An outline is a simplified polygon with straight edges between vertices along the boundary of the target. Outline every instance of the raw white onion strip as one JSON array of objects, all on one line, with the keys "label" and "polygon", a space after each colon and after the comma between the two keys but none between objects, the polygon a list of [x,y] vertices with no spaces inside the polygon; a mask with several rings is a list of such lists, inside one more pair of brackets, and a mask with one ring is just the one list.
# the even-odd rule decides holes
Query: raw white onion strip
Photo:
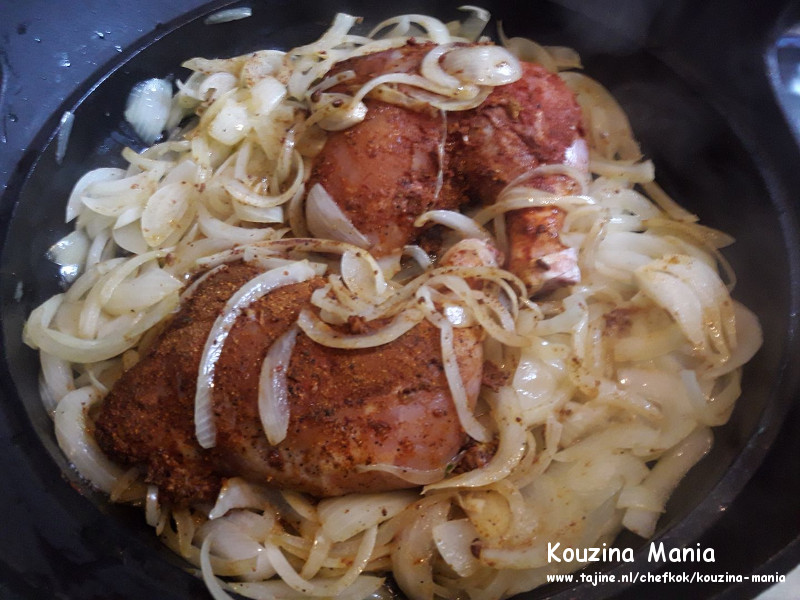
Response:
[{"label": "raw white onion strip", "polygon": [[97,336],[100,312],[109,301],[117,287],[141,266],[150,261],[162,258],[168,254],[168,250],[163,249],[149,252],[132,257],[113,270],[108,272],[87,294],[85,304],[81,312],[78,327],[79,335],[86,339],[92,339]]},{"label": "raw white onion strip", "polygon": [[456,231],[461,234],[463,238],[473,238],[493,242],[493,237],[487,230],[482,227],[473,219],[457,211],[445,210],[432,210],[424,213],[418,217],[414,222],[414,227],[421,227],[430,222],[446,226]]},{"label": "raw white onion strip", "polygon": [[105,456],[89,432],[90,426],[87,414],[91,407],[101,399],[100,393],[95,387],[87,386],[70,392],[60,400],[55,410],[54,419],[55,434],[59,445],[80,475],[100,490],[108,494],[112,491],[115,481],[125,472]]},{"label": "raw white onion strip", "polygon": [[205,537],[202,543],[200,551],[200,562],[202,578],[208,591],[215,600],[234,600],[231,596],[225,592],[220,581],[214,574],[214,569],[211,562],[210,555],[210,549],[215,533],[211,533]]},{"label": "raw white onion strip", "polygon": [[172,98],[172,84],[165,79],[157,79],[153,78],[136,84],[129,94],[124,115],[126,120],[130,123],[139,137],[148,145],[152,144],[160,135],[166,124],[170,110]]},{"label": "raw white onion strip", "polygon": [[444,469],[430,469],[424,470],[383,463],[375,463],[368,465],[358,465],[356,469],[360,472],[382,472],[390,474],[395,477],[402,480],[415,485],[427,485],[443,479],[446,473]]},{"label": "raw white onion strip", "polygon": [[473,554],[471,548],[475,540],[480,538],[475,526],[467,518],[445,521],[432,528],[433,538],[439,553],[448,565],[461,577],[467,577],[473,574],[480,567],[480,563]]},{"label": "raw white onion strip", "polygon": [[294,48],[291,52],[291,56],[308,55],[324,55],[326,51],[339,45],[347,33],[359,20],[357,17],[343,13],[337,13],[331,25],[319,39],[312,43]]},{"label": "raw white onion strip", "polygon": [[436,44],[447,44],[452,40],[451,36],[445,24],[437,19],[426,15],[416,14],[408,14],[394,17],[383,21],[374,27],[367,37],[374,38],[380,31],[404,20],[418,24],[426,31],[428,38]]},{"label": "raw white onion strip", "polygon": [[458,488],[473,488],[487,485],[507,477],[519,463],[525,453],[527,434],[524,424],[519,421],[518,417],[521,412],[518,396],[514,390],[508,387],[502,387],[498,393],[485,394],[495,421],[498,426],[498,446],[494,455],[487,464],[480,468],[441,481],[427,486],[422,491],[426,494],[435,490]]},{"label": "raw white onion strip", "polygon": [[440,60],[444,54],[451,50],[450,44],[434,46],[423,58],[420,64],[420,71],[422,75],[437,85],[447,88],[457,89],[461,84],[461,80],[447,72],[443,69]]},{"label": "raw white onion strip", "polygon": [[75,116],[72,111],[65,111],[60,119],[57,137],[56,151],[55,158],[56,164],[61,165],[66,154],[72,128],[74,124]]},{"label": "raw white onion strip", "polygon": [[47,393],[42,394],[42,398],[45,408],[51,415],[61,398],[62,398],[75,389],[75,383],[70,363],[54,355],[41,350],[39,354],[41,369],[42,386]]},{"label": "raw white onion strip", "polygon": [[391,518],[402,511],[420,497],[416,491],[397,491],[384,493],[351,494],[322,500],[318,503],[317,511],[324,530],[328,538],[335,542],[341,542],[349,539],[365,530]]},{"label": "raw white onion strip", "polygon": [[376,302],[385,296],[388,288],[382,270],[370,253],[364,251],[354,252],[347,249],[342,255],[340,266],[342,280],[349,290],[358,297],[368,302]]},{"label": "raw white onion strip", "polygon": [[94,183],[100,181],[109,181],[122,179],[125,175],[125,170],[118,168],[98,168],[88,172],[81,177],[73,187],[67,202],[65,217],[65,222],[69,222],[76,218],[81,211],[83,204],[81,199],[88,187]]},{"label": "raw white onion strip", "polygon": [[301,577],[294,569],[278,547],[270,543],[266,544],[266,553],[275,570],[284,582],[294,589],[309,596],[318,597],[330,597],[338,595],[354,584],[359,575],[366,567],[375,545],[377,534],[377,524],[365,530],[351,565],[341,577],[335,580],[307,580]]},{"label": "raw white onion strip", "polygon": [[220,24],[252,17],[252,8],[248,7],[236,7],[238,8],[226,9],[217,11],[208,16],[204,20],[204,24],[211,25]]},{"label": "raw white onion strip", "polygon": [[405,512],[411,514],[406,526],[398,532],[391,554],[391,569],[395,579],[408,598],[434,599],[435,583],[433,579],[433,565],[436,548],[433,539],[432,531],[437,525],[446,522],[450,506],[450,499],[436,498],[427,498],[409,507]]},{"label": "raw white onion strip", "polygon": [[290,415],[290,409],[287,385],[287,373],[299,328],[294,324],[273,342],[268,351],[260,371],[258,395],[258,410],[263,429],[270,444],[274,446],[282,442],[287,434]]},{"label": "raw white onion strip", "polygon": [[322,185],[316,184],[309,190],[306,200],[305,214],[306,220],[306,226],[311,233],[318,238],[338,240],[363,248],[367,248],[371,245],[368,238],[357,229],[349,218],[342,210]]},{"label": "raw white onion strip", "polygon": [[141,335],[162,320],[173,311],[178,304],[178,293],[168,296],[146,312],[137,316],[130,328],[126,331],[95,340],[88,340],[59,331],[50,327],[53,317],[64,299],[64,294],[59,294],[52,297],[33,311],[26,322],[23,333],[23,338],[26,344],[35,349],[43,350],[73,363],[90,363],[108,359],[120,354],[135,345]]},{"label": "raw white onion strip", "polygon": [[244,508],[262,510],[269,504],[269,498],[264,488],[239,477],[233,477],[226,480],[219,491],[215,504],[208,514],[208,518],[212,520],[222,517],[231,510]]},{"label": "raw white onion strip", "polygon": [[[679,444],[667,452],[657,463],[641,484],[631,489],[641,488],[648,491],[659,506],[659,510],[648,510],[641,508],[630,508],[626,510],[622,523],[628,529],[645,538],[650,538],[654,533],[657,520],[668,498],[678,483],[695,464],[710,450],[713,438],[711,431],[706,427],[699,427]],[[624,491],[619,501],[625,503]]]},{"label": "raw white onion strip", "polygon": [[161,520],[162,512],[162,508],[159,502],[158,495],[158,487],[152,484],[147,486],[147,489],[145,499],[145,516],[147,524],[152,527],[156,528]]},{"label": "raw white onion strip", "polygon": [[311,311],[307,309],[302,310],[298,318],[297,324],[307,336],[317,343],[332,348],[349,349],[370,348],[385,344],[395,340],[407,332],[424,319],[424,314],[420,311],[412,308],[404,311],[395,316],[389,324],[382,328],[373,332],[360,334],[344,334],[332,328]]},{"label": "raw white onion strip", "polygon": [[458,31],[459,37],[474,42],[478,40],[483,30],[490,20],[491,14],[486,10],[478,6],[466,5],[458,7],[458,10],[465,11],[471,13],[463,22],[459,24]]},{"label": "raw white onion strip", "polygon": [[504,47],[495,45],[476,45],[472,46],[458,46],[448,49],[442,60],[442,67],[449,73],[457,73],[461,82],[495,87],[510,84],[520,79],[522,75],[522,68],[518,59]]},{"label": "raw white onion strip", "polygon": [[199,444],[206,449],[214,446],[216,442],[216,429],[213,418],[211,399],[215,369],[226,339],[237,318],[246,307],[277,288],[305,281],[313,277],[317,272],[304,260],[288,266],[276,268],[256,276],[239,289],[227,302],[222,312],[215,321],[207,338],[200,361],[195,399],[195,433]]},{"label": "raw white onion strip", "polygon": [[426,317],[440,329],[440,341],[444,371],[448,383],[449,391],[458,415],[461,426],[468,435],[479,442],[489,442],[492,438],[491,433],[478,421],[469,405],[469,401],[455,351],[453,328],[449,320],[436,313],[430,313]]},{"label": "raw white onion strip", "polygon": [[300,576],[305,579],[310,579],[316,576],[323,567],[328,557],[333,546],[333,542],[326,534],[324,530],[320,526],[315,535],[309,553],[300,573]]}]

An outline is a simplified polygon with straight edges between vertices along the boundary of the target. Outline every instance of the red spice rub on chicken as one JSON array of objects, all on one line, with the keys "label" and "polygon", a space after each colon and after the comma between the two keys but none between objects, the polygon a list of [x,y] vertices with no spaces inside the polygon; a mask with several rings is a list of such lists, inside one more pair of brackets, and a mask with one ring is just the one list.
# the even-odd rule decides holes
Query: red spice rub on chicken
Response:
[{"label": "red spice rub on chicken", "polygon": [[[558,76],[538,65],[522,63],[522,77],[514,83],[496,87],[481,105],[471,110],[448,112],[445,117],[427,108],[393,106],[380,100],[380,87],[369,94],[367,119],[345,130],[331,133],[313,168],[309,187],[320,183],[361,233],[369,239],[373,253],[387,254],[414,240],[421,232],[412,225],[417,216],[430,209],[452,209],[470,203],[493,204],[504,188],[543,164],[566,164],[585,171],[588,153],[582,136],[580,108],[573,94]],[[561,209],[550,207],[512,211],[507,217],[510,247],[507,267],[527,284],[531,294],[545,292],[578,281],[577,257],[558,239],[564,216]],[[332,72],[352,71],[355,77],[333,89],[353,93],[368,80],[386,73],[418,73],[421,60],[435,46],[413,42],[401,47],[341,62]],[[570,177],[560,174],[538,174],[524,183],[557,194],[571,194],[579,187]],[[527,235],[533,225],[538,235]]]},{"label": "red spice rub on chicken", "polygon": [[[232,328],[217,365],[212,403],[218,432],[216,447],[204,451],[195,440],[193,414],[197,373],[205,339],[228,298],[258,271],[242,262],[228,266],[204,280],[143,358],[121,377],[105,400],[96,423],[95,436],[100,446],[112,459],[144,468],[147,481],[158,485],[163,498],[182,503],[213,501],[224,477],[239,476],[280,487],[322,496],[413,487],[408,482],[383,472],[361,472],[360,466],[383,464],[422,470],[444,470],[466,441],[443,370],[438,329],[425,321],[396,340],[374,349],[340,350],[318,345],[300,332],[288,369],[290,416],[287,438],[274,447],[268,443],[258,415],[257,400],[259,367],[272,342],[289,328],[322,280],[318,279],[277,289],[247,308]],[[480,330],[459,328],[455,344],[459,366],[472,403],[480,388],[482,359]],[[370,329],[379,323],[360,324]]]}]

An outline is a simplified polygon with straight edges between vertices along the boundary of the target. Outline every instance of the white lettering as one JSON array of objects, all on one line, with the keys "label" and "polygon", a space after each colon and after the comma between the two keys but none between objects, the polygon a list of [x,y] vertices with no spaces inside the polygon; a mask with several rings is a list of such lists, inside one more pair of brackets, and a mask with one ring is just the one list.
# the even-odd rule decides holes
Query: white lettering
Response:
[{"label": "white lettering", "polygon": [[555,544],[555,546],[552,545],[552,543],[548,542],[548,562],[562,562],[560,558],[554,553],[560,546],[560,542]]}]

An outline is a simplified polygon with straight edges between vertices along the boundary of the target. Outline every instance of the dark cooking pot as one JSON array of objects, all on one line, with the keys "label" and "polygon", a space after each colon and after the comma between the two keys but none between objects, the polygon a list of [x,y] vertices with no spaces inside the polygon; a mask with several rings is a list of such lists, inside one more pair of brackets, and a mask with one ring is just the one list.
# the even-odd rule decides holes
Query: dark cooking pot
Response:
[{"label": "dark cooking pot", "polygon": [[[546,43],[572,46],[581,53],[586,72],[608,86],[626,109],[646,154],[654,160],[660,183],[706,224],[734,234],[738,242],[725,252],[740,278],[734,296],[757,313],[764,329],[765,345],[745,371],[743,394],[729,423],[717,430],[715,448],[681,483],[659,524],[656,540],[669,548],[687,545],[714,549],[716,562],[667,567],[646,561],[647,544],[632,535],[623,535],[618,543],[633,548],[637,562],[586,569],[610,574],[695,571],[704,574],[784,573],[800,561],[800,513],[797,509],[800,475],[796,371],[800,278],[797,212],[800,177],[799,129],[790,84],[800,57],[789,27],[800,22],[800,7],[785,2],[633,0],[546,0],[525,2],[480,2],[501,20],[508,35],[525,35]],[[184,571],[185,565],[160,546],[138,510],[110,505],[76,478],[55,444],[50,420],[38,400],[36,355],[20,342],[21,325],[32,308],[59,289],[57,270],[43,257],[47,248],[68,231],[62,218],[65,199],[78,174],[91,167],[120,163],[119,149],[135,142],[121,117],[126,94],[137,80],[179,72],[176,65],[190,56],[232,55],[263,47],[286,47],[315,39],[338,10],[375,18],[400,12],[422,12],[453,19],[461,2],[413,1],[390,7],[366,1],[258,0],[249,19],[208,27],[202,16],[230,2],[202,5],[197,1],[93,2],[57,7],[43,0],[0,7],[0,178],[3,184],[1,288],[4,359],[0,372],[0,598],[142,598],[183,599],[207,597],[203,583]],[[743,583],[546,586],[526,595],[530,598],[750,597],[765,586]],[[54,134],[64,110],[74,110],[77,120],[62,164],[57,164]]]}]

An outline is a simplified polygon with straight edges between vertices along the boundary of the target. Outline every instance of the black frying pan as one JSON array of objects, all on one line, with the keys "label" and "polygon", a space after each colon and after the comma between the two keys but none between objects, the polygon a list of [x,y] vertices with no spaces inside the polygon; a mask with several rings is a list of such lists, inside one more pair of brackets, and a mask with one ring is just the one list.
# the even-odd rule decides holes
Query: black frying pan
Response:
[{"label": "black frying pan", "polygon": [[[800,17],[798,7],[784,2],[628,0],[614,1],[546,0],[524,2],[481,2],[500,20],[509,35],[526,35],[544,43],[574,46],[581,54],[586,72],[606,85],[625,107],[646,154],[654,160],[660,183],[705,223],[733,234],[738,242],[725,251],[740,279],[734,296],[757,313],[764,329],[765,345],[744,373],[744,392],[728,425],[717,429],[714,450],[682,481],[659,524],[656,539],[668,548],[689,545],[715,548],[716,564],[663,565],[647,562],[648,544],[633,535],[623,535],[618,542],[635,550],[635,564],[593,565],[584,571],[621,575],[629,572],[784,573],[798,562],[800,469],[794,362],[799,356],[797,335],[800,282],[797,199],[800,188],[800,158],[790,111],[795,99],[783,85],[795,75],[792,37],[782,37]],[[0,9],[0,119],[0,179],[6,186],[2,198],[0,290],[4,361],[0,370],[0,598],[204,598],[204,584],[183,571],[187,566],[160,545],[137,510],[112,505],[81,483],[57,448],[50,421],[38,402],[36,354],[20,342],[21,327],[29,311],[58,289],[57,271],[44,257],[46,249],[68,231],[63,222],[63,205],[73,182],[89,167],[118,164],[121,147],[139,144],[121,118],[127,91],[142,78],[180,73],[177,64],[192,56],[229,56],[264,47],[286,48],[315,39],[339,10],[364,16],[370,21],[399,12],[421,12],[454,19],[459,1],[406,2],[401,8],[362,1],[254,0],[252,18],[209,28],[202,16],[230,2],[207,4],[185,0],[163,7],[159,1],[86,3],[83,8],[51,5],[43,1]],[[528,598],[751,597],[761,586],[744,583],[548,586],[529,593]],[[77,119],[63,161],[57,165],[54,133],[63,110],[74,110]],[[69,71],[76,59],[82,78]],[[30,40],[43,30],[53,37]]]}]

